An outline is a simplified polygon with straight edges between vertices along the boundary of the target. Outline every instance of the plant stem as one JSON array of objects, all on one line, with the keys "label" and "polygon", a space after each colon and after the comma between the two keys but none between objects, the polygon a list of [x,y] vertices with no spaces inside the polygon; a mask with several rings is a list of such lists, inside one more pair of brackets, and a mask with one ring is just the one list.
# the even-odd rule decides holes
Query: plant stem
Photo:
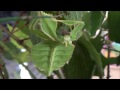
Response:
[{"label": "plant stem", "polygon": [[101,48],[104,49],[112,51],[119,52],[120,54],[120,51],[114,49],[108,48]]},{"label": "plant stem", "polygon": [[61,68],[58,70],[61,77],[61,79],[65,79],[64,73],[63,72]]},{"label": "plant stem", "polygon": [[[108,63],[107,68],[107,77],[105,78],[109,79],[110,77],[110,65]],[[108,49],[108,60],[110,57],[110,49]],[[111,48],[109,46],[108,44],[108,48]]]},{"label": "plant stem", "polygon": [[107,10],[103,21],[102,23],[103,25],[105,21],[106,21],[108,17],[108,12]]},{"label": "plant stem", "polygon": [[29,72],[33,79],[37,79],[35,76],[28,67],[29,66],[26,66],[22,63],[21,63],[26,70],[28,70],[28,72]]},{"label": "plant stem", "polygon": [[107,68],[107,77],[105,78],[109,79],[110,77],[110,65],[108,63]]}]

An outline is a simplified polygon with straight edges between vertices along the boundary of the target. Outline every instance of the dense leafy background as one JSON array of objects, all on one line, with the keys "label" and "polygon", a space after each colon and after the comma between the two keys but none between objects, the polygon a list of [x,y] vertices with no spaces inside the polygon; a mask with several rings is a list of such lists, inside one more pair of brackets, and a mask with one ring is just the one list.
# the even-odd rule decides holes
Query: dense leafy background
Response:
[{"label": "dense leafy background", "polygon": [[[56,74],[60,79],[61,77],[62,79],[61,74],[67,79],[88,79],[92,78],[92,76],[96,75],[102,78],[104,74],[104,69],[106,65],[113,64],[119,65],[120,63],[119,59],[120,57],[119,56],[114,58],[105,58],[103,54],[102,56],[101,50],[104,44],[105,45],[112,45],[111,43],[115,41],[117,44],[117,46],[111,46],[113,50],[117,47],[117,50],[119,53],[120,49],[120,38],[119,34],[120,12],[118,11],[108,11],[110,12],[104,11],[58,11],[44,11],[46,12],[38,11],[32,11],[28,13],[30,14],[25,14],[33,17],[24,20],[20,19],[16,19],[17,23],[15,28],[13,29],[14,25],[10,25],[12,24],[6,22],[6,24],[1,23],[0,28],[0,54],[6,58],[10,60],[13,60],[21,64],[28,69],[29,72],[32,77],[35,78],[31,71],[27,68],[28,67],[22,64],[25,62],[33,62],[39,73],[43,73],[46,76],[51,76],[52,74]],[[110,38],[109,39],[105,39],[105,37],[100,35],[106,30],[108,30],[108,34],[106,35]],[[22,52],[21,53],[21,49],[26,49],[26,51]],[[5,20],[5,18],[0,18],[0,20]],[[99,29],[101,31],[97,34],[96,34]],[[12,21],[12,17],[8,21]],[[17,15],[21,18],[23,16]],[[0,60],[4,62],[1,57]],[[4,73],[7,70],[3,70]],[[35,17],[39,17],[40,18],[35,18]],[[47,16],[46,18],[43,16]],[[61,70],[62,72],[59,71]]]}]

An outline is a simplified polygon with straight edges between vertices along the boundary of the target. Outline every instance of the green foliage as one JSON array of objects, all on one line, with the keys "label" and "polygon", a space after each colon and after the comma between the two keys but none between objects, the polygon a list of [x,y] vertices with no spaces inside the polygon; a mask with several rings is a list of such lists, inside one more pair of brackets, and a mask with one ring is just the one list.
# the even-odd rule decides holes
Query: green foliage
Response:
[{"label": "green foliage", "polygon": [[[18,40],[22,40],[28,38],[29,38],[29,36],[20,30],[19,30],[15,32],[14,31],[14,35],[18,37],[20,39]],[[20,48],[24,48],[16,42],[13,38],[10,38],[11,42],[19,48],[22,49]],[[32,43],[31,40],[25,40],[24,43],[25,43],[31,47],[32,47]],[[8,29],[12,32],[12,26],[8,25]]]},{"label": "green foliage", "polygon": [[21,59],[22,62],[29,62],[31,60],[30,55],[31,54],[27,51],[23,52],[21,52],[16,55],[16,59],[17,58]]},{"label": "green foliage", "polygon": [[[101,50],[104,44],[111,44],[113,49],[119,51],[120,51],[119,38],[119,34],[120,12],[118,11],[112,12],[114,11],[109,11],[108,16],[108,18],[105,17],[106,15],[106,11],[52,11],[31,11],[30,15],[32,18],[27,18],[23,20],[22,21],[21,19],[13,31],[13,26],[7,25],[9,30],[5,31],[0,28],[0,40],[0,53],[2,53],[6,58],[16,60],[21,64],[24,62],[27,62],[32,61],[38,70],[47,76],[51,76],[53,72],[57,74],[60,78],[62,77],[60,72],[59,71],[60,68],[63,72],[63,73],[67,79],[89,79],[94,75],[96,75],[102,78],[104,74],[103,69],[104,71],[105,66],[111,64],[115,64],[119,65],[120,63],[120,59],[119,61],[120,56],[116,58],[106,58],[101,54]],[[109,34],[108,34],[110,39],[105,40],[101,35],[102,30],[105,30],[108,29]],[[7,41],[3,41],[3,37],[7,37],[3,34],[3,30],[9,36],[10,40]],[[92,37],[95,36],[98,29],[100,30],[100,31],[96,37]],[[24,49],[28,50],[22,53],[20,49]],[[16,76],[16,78],[20,78],[18,74],[14,73]],[[1,47],[5,48],[2,52]],[[112,41],[114,41],[117,43],[112,43]],[[63,14],[60,16],[59,18],[59,14]],[[27,20],[30,23],[26,23]],[[42,17],[47,17],[45,18],[40,18]],[[106,18],[106,21],[104,21],[105,19]]]},{"label": "green foliage", "polygon": [[[43,34],[45,33],[41,32],[41,28],[40,28],[39,24],[36,23],[40,23],[40,19],[33,19],[31,20],[30,21],[29,26],[29,30],[30,34],[29,35],[31,39],[31,40],[34,45],[42,41],[40,40],[43,39],[47,39],[49,38],[45,35]],[[31,16],[34,16],[32,17],[36,16],[40,16],[39,13],[40,12],[36,12],[32,11],[31,14]]]},{"label": "green foliage", "polygon": [[[47,18],[43,18],[41,21],[41,26],[42,32],[52,40],[55,41],[57,40],[56,30],[57,28],[57,23],[55,18],[49,18],[51,19]],[[43,12],[41,12],[41,15],[44,16],[49,16],[54,17],[51,15],[47,14]]]},{"label": "green foliage", "polygon": [[94,36],[97,30],[98,29],[99,29],[103,21],[104,17],[100,11],[93,11],[92,10],[90,19],[91,27],[90,32],[92,36]]},{"label": "green foliage", "polygon": [[68,15],[65,15],[64,18],[68,20],[78,20],[78,21],[82,19],[82,17],[83,11],[67,11],[68,13]]},{"label": "green foliage", "polygon": [[[56,21],[61,22],[69,26],[69,27],[73,26],[75,27],[71,30],[70,34],[72,42],[73,41],[78,40],[80,37],[82,33],[82,30],[84,26],[84,22],[80,21],[76,21],[68,20],[58,20]],[[70,27],[70,29],[71,29],[71,28]]]},{"label": "green foliage", "polygon": [[118,11],[109,11],[108,16],[108,26],[110,39],[113,41],[120,43],[120,38],[119,40],[120,36],[119,33],[120,27],[119,22],[120,24],[120,12]]},{"label": "green foliage", "polygon": [[[57,20],[54,18],[49,18],[51,19],[45,18],[47,19],[42,19],[40,23],[43,34],[50,38],[51,41],[45,40],[46,43],[41,43],[33,46],[32,49],[32,55],[31,53],[33,60],[33,61],[40,70],[45,72],[46,75],[50,76],[54,70],[57,70],[65,64],[71,57],[74,49],[74,45],[72,45],[72,41],[78,39],[78,37],[80,37],[80,35],[78,36],[77,34],[81,32],[79,31],[83,28],[84,24],[84,23],[79,21],[65,20]],[[69,26],[74,25],[78,25],[76,29],[75,27],[71,32],[69,37],[69,35],[65,35],[62,39],[62,37],[58,38],[56,34],[57,24],[59,22],[63,23]],[[45,59],[43,62],[43,58],[41,59],[40,57],[43,57],[43,53],[42,51],[45,51],[46,49],[46,48],[48,48],[47,51],[46,50],[47,55],[45,54],[46,56],[45,55]],[[59,54],[61,55],[61,59],[60,57],[55,57],[55,55],[59,53],[60,50],[62,54],[63,52],[64,54],[66,55]],[[53,16],[42,12],[39,14],[51,16],[51,17]],[[38,21],[34,26],[35,28],[35,25],[38,25]],[[69,54],[66,54],[64,52],[66,52]],[[42,48],[41,52],[41,49],[38,48]],[[61,63],[58,63],[59,62],[61,61]],[[44,50],[43,47],[44,48],[45,48]],[[56,51],[57,49],[58,51]],[[61,60],[62,58],[62,62]],[[39,64],[38,62],[39,60]],[[55,42],[52,42],[53,41]],[[49,43],[50,42],[52,43]],[[57,61],[57,64],[56,62]]]},{"label": "green foliage", "polygon": [[69,26],[74,25],[81,23],[80,21],[67,20],[58,20],[56,21],[61,22]]},{"label": "green foliage", "polygon": [[70,62],[64,66],[63,70],[67,79],[90,79],[92,76],[92,72],[94,67],[94,63],[89,54],[87,49],[81,42],[77,41],[78,42],[74,45],[76,46],[71,59],[70,58]]},{"label": "green foliage", "polygon": [[91,12],[84,12],[83,16],[82,17],[83,22],[84,20],[85,26],[84,28],[88,31],[90,32],[91,26],[90,18],[91,16]]},{"label": "green foliage", "polygon": [[33,61],[38,68],[42,71],[44,71],[46,75],[50,76],[54,70],[57,70],[61,67],[66,63],[68,62],[72,55],[74,48],[74,46],[69,44],[66,48],[65,45],[61,44],[59,44],[52,42],[43,42],[45,43],[41,43],[36,45],[32,48],[32,55],[31,53],[33,60]]},{"label": "green foliage", "polygon": [[17,55],[20,51],[19,50],[14,44],[10,42],[6,42],[6,43],[0,41],[0,44],[3,48],[4,46],[3,53],[4,54],[6,58],[11,59]]},{"label": "green foliage", "polygon": [[70,34],[72,41],[77,40],[79,39],[82,34],[82,33],[81,29],[82,30],[84,26],[84,23],[80,22],[82,23],[79,25],[74,26],[74,28],[71,32]]},{"label": "green foliage", "polygon": [[90,55],[90,56],[97,66],[98,72],[99,72],[99,76],[102,77],[103,76],[103,72],[101,59],[100,55],[96,50],[92,43],[88,40],[86,40],[83,36],[81,39],[80,37],[80,42],[84,43],[83,44],[87,49]]}]

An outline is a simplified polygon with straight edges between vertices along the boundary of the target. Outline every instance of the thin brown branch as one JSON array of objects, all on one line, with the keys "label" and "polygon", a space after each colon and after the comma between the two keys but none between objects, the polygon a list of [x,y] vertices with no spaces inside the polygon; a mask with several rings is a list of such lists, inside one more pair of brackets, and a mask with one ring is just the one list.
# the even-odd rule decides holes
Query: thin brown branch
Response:
[{"label": "thin brown branch", "polygon": [[14,33],[25,27],[29,24],[29,20],[28,19],[24,25],[20,27],[16,30],[12,33]]},{"label": "thin brown branch", "polygon": [[58,70],[61,77],[61,79],[65,79],[65,76],[61,68]]},{"label": "thin brown branch", "polygon": [[108,48],[101,48],[104,49],[113,51],[118,52],[120,53],[120,51],[114,49]]},{"label": "thin brown branch", "polygon": [[24,43],[21,44],[19,43],[20,39],[7,30],[0,24],[0,26],[1,30],[5,32],[18,43],[22,46],[28,51],[31,52],[30,49],[30,47],[29,47]]},{"label": "thin brown branch", "polygon": [[[20,43],[20,41],[19,43],[20,39],[7,30],[1,25],[0,26],[1,30],[5,32],[18,43],[23,46],[26,50],[30,52],[30,48],[24,43]],[[24,66],[29,72],[31,76],[35,79],[36,79],[36,78],[32,72],[30,71],[28,67],[23,64],[21,60],[18,60],[18,62]],[[31,38],[25,38],[27,39],[23,39],[23,40],[27,40]],[[3,74],[2,73],[2,75],[3,75]]]},{"label": "thin brown branch", "polygon": [[[110,77],[110,64],[108,64],[107,71],[107,77],[105,78],[109,79]],[[108,60],[110,57],[110,49],[108,49]],[[111,48],[109,46],[108,44],[108,48]]]}]

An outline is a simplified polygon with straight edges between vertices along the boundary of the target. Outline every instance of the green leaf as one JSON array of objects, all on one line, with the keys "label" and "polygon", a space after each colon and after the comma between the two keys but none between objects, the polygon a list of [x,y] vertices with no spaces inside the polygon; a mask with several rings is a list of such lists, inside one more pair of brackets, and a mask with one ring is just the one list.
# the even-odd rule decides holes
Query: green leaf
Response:
[{"label": "green leaf", "polygon": [[109,59],[104,57],[102,54],[101,57],[103,69],[108,65],[116,64],[120,65],[120,60],[119,60],[116,58],[109,58]]},{"label": "green leaf", "polygon": [[102,37],[101,36],[97,36],[96,38],[90,40],[90,41],[94,46],[98,53],[99,52],[100,52],[103,46],[103,42],[101,41]]},{"label": "green leaf", "polygon": [[30,60],[30,54],[27,50],[26,52],[21,52],[15,56],[17,57],[15,58],[19,58],[23,63],[25,62],[29,62]]},{"label": "green leaf", "polygon": [[114,65],[115,64],[119,66],[120,64],[120,56],[116,58],[109,58],[109,59],[104,57],[104,56],[101,55],[102,65],[103,63],[103,68],[104,70],[106,66],[109,65]]},{"label": "green leaf", "polygon": [[36,34],[31,31],[30,33],[30,37],[33,44],[34,45],[41,42],[41,38]]},{"label": "green leaf", "polygon": [[108,22],[109,36],[112,41],[114,41],[120,43],[120,37],[119,33],[120,27],[120,11],[109,11],[108,16]]},{"label": "green leaf", "polygon": [[13,59],[20,51],[14,44],[10,42],[6,42],[6,43],[0,41],[0,44],[4,49],[3,55],[8,59]]},{"label": "green leaf", "polygon": [[70,34],[72,41],[79,39],[80,35],[81,37],[82,32],[81,31],[84,26],[84,24],[85,23],[81,22],[82,23],[76,26],[74,26],[74,28],[71,32]]},{"label": "green leaf", "polygon": [[69,11],[71,16],[72,20],[81,20],[82,12],[83,11]]},{"label": "green leaf", "polygon": [[64,18],[67,20],[81,20],[82,18],[83,11],[67,11],[68,13],[68,15],[64,15]]},{"label": "green leaf", "polygon": [[[57,27],[57,23],[55,18],[43,18],[41,20],[41,26],[42,32],[54,41],[56,41],[58,39],[57,36],[56,31]],[[42,12],[41,11],[41,15],[44,16],[51,16],[52,17],[52,15]]]},{"label": "green leaf", "polygon": [[81,21],[77,21],[69,20],[58,20],[56,21],[61,22],[69,26],[79,24],[81,23]]},{"label": "green leaf", "polygon": [[91,27],[90,16],[91,18],[91,12],[84,12],[83,17],[82,15],[82,20],[83,20],[85,24],[84,28],[88,31],[90,31]]},{"label": "green leaf", "polygon": [[13,26],[12,26],[8,24],[7,25],[8,29],[12,32],[12,30],[15,32],[16,31],[20,30],[21,32],[27,35],[29,35],[28,29],[29,30],[27,23],[26,25],[27,21],[25,20],[19,20],[18,19],[19,23],[17,23],[16,28],[15,26],[14,31],[13,29]]},{"label": "green leaf", "polygon": [[[98,36],[96,38],[92,39],[90,39],[90,41],[98,53],[102,51],[101,50],[103,46],[103,42],[101,41],[102,37]],[[99,73],[97,69],[96,69],[94,74],[95,76],[99,76]],[[103,70],[104,68],[103,69],[104,65],[104,63],[103,65],[101,54],[100,54],[102,65]]]},{"label": "green leaf", "polygon": [[[105,68],[106,65],[113,64],[120,65],[120,56],[119,56],[115,58],[105,58],[102,54],[101,58],[102,57],[103,68]],[[118,43],[113,42],[112,44],[111,44],[114,50],[120,51],[120,44]],[[111,50],[110,51],[110,55],[114,55],[115,57],[115,53],[116,53],[120,54],[118,52]],[[106,51],[107,51],[107,50],[106,49]]]},{"label": "green leaf", "polygon": [[[13,34],[21,40],[24,39],[29,38],[29,36],[21,31],[22,30],[19,30],[17,31]],[[21,48],[19,49],[24,48],[22,46],[17,43],[14,39],[10,38],[11,42],[15,45],[18,47],[16,48]],[[29,40],[25,40],[24,43],[28,45],[30,48],[32,45],[32,43],[30,39]],[[8,25],[7,25],[10,31],[12,30],[12,26]]]},{"label": "green leaf", "polygon": [[[41,29],[40,24],[37,23],[40,23],[40,19],[36,18],[38,19],[32,19],[30,22],[29,27],[30,35],[34,36],[32,34],[32,33],[39,37],[43,39],[48,39],[48,37],[43,33]],[[40,16],[39,13],[41,13],[37,11],[33,11],[32,13],[31,11],[31,16],[35,17],[36,16]]]},{"label": "green leaf", "polygon": [[[43,18],[45,19],[39,18],[35,18],[37,19],[33,19],[30,21],[29,28],[30,32],[32,32],[38,36],[42,39],[47,40],[51,40],[55,41],[57,38],[56,31],[57,27],[57,23],[54,19],[56,18]],[[48,16],[52,16],[52,15],[44,13],[44,12],[37,11],[33,11],[32,13],[31,11],[31,16],[42,16],[40,15],[45,16],[43,15]]]},{"label": "green leaf", "polygon": [[[36,18],[31,20],[30,19],[29,28],[29,32],[30,34],[29,35],[32,41],[32,42],[34,45],[41,42],[41,38],[42,39],[48,40],[47,39],[49,40],[49,37],[44,34],[41,29],[40,24],[37,23],[40,23],[40,19]],[[40,16],[40,12],[38,11],[32,11],[31,14],[32,17],[39,16]]]},{"label": "green leaf", "polygon": [[32,58],[35,65],[42,71],[44,71],[44,73],[48,76],[50,76],[54,70],[58,70],[60,67],[64,66],[64,64],[68,62],[72,56],[73,51],[74,49],[74,45],[70,44],[66,47],[64,46],[66,45],[60,44],[60,45],[56,43],[50,42],[43,42],[45,43],[40,43],[34,46],[33,45],[31,56],[32,54]]},{"label": "green leaf", "polygon": [[66,79],[90,79],[91,78],[94,65],[94,62],[91,58],[87,49],[82,43],[78,43],[78,42],[77,40],[75,47],[75,49],[73,53],[72,57],[69,62],[69,63],[64,66],[63,71],[65,75]]},{"label": "green leaf", "polygon": [[44,34],[44,33],[37,30],[28,30],[33,34],[34,34],[42,39],[47,40],[49,40],[49,37]]},{"label": "green leaf", "polygon": [[99,76],[102,77],[103,76],[103,72],[101,59],[100,55],[96,50],[95,48],[89,40],[86,40],[84,36],[80,38],[79,41],[79,42],[83,43],[83,44],[87,49],[91,57],[96,64],[97,65],[97,69],[99,73]]},{"label": "green leaf", "polygon": [[90,32],[92,36],[94,36],[97,30],[98,29],[99,29],[101,25],[104,18],[101,12],[99,11],[93,11],[92,10],[90,19],[91,23],[91,27]]}]

